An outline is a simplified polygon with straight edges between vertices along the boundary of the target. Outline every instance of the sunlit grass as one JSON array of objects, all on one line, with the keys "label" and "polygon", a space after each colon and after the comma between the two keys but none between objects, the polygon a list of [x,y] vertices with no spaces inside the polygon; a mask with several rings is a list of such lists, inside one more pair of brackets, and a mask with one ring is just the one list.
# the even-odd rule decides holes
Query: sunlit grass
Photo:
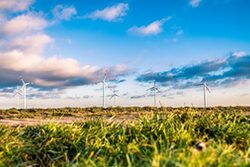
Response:
[{"label": "sunlit grass", "polygon": [[[139,121],[132,124],[125,124],[109,123],[101,120],[101,119],[71,124],[50,124],[24,127],[16,127],[0,126],[0,166],[26,166],[30,165],[49,166],[139,166],[239,166],[249,166],[250,150],[250,121],[249,116],[242,115],[240,111],[235,109],[222,111],[215,108],[214,111],[197,111],[194,109],[179,109],[169,112],[155,112],[145,115],[141,115]],[[201,141],[207,145],[202,151],[198,151],[194,146]]]}]

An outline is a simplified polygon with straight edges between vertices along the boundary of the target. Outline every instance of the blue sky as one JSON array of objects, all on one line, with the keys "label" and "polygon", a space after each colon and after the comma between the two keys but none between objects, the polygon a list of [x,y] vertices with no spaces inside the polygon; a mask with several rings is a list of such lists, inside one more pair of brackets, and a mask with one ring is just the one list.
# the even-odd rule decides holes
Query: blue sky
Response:
[{"label": "blue sky", "polygon": [[[20,85],[20,76],[28,82],[34,83],[28,88],[30,107],[93,106],[99,106],[101,102],[100,82],[105,72],[108,72],[108,85],[115,85],[121,95],[117,105],[152,105],[152,93],[146,91],[155,80],[162,91],[158,96],[158,100],[168,106],[180,106],[184,104],[202,106],[202,89],[192,86],[205,80],[212,89],[210,105],[249,105],[250,93],[249,81],[250,77],[250,32],[250,2],[246,0],[149,0],[142,1],[134,0],[112,0],[108,1],[94,0],[24,0],[20,2],[16,0],[11,1],[3,0],[0,3],[0,57],[0,98],[3,102],[0,107],[15,107],[15,100],[12,94]],[[108,105],[112,105],[113,101],[107,101]],[[112,81],[121,79],[121,83]],[[107,96],[113,92],[109,89]]]}]

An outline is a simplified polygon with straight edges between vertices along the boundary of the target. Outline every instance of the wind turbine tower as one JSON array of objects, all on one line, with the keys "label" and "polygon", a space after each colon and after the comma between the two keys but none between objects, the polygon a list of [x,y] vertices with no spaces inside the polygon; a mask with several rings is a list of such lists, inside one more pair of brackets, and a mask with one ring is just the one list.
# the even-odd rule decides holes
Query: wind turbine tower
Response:
[{"label": "wind turbine tower", "polygon": [[210,90],[207,85],[205,81],[203,84],[204,98],[204,108],[208,107],[207,106],[207,90],[210,94]]},{"label": "wind turbine tower", "polygon": [[156,88],[156,83],[154,80],[154,86],[148,89],[149,90],[152,92],[153,92],[154,100],[154,107],[156,107],[156,92],[160,93],[158,92],[160,92],[158,88],[157,86]]},{"label": "wind turbine tower", "polygon": [[27,107],[27,98],[26,100],[27,96],[26,98],[27,94],[27,85],[31,84],[30,83],[26,83],[22,78],[21,80],[23,85],[22,86],[21,91],[22,89],[23,101],[23,108],[26,109]]},{"label": "wind turbine tower", "polygon": [[206,82],[202,82],[204,83],[197,85],[199,86],[203,86],[204,98],[204,108],[207,108],[207,103],[208,105],[207,100],[207,90],[210,94],[211,93],[209,88],[208,87]]},{"label": "wind turbine tower", "polygon": [[17,108],[21,107],[20,106],[20,96],[22,96],[22,89],[20,88],[18,89],[17,89],[14,95],[15,96],[17,96]]},{"label": "wind turbine tower", "polygon": [[105,72],[104,78],[102,82],[103,90],[103,94],[102,105],[104,109],[105,107],[105,91],[106,79],[107,75]]}]

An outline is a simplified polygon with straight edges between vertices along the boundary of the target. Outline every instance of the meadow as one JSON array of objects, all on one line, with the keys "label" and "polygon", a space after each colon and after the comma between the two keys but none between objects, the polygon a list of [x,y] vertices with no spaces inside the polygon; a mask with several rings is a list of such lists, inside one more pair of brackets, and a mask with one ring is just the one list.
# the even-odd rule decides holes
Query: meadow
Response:
[{"label": "meadow", "polygon": [[[25,110],[19,109],[0,110],[0,120],[16,120],[20,119],[39,120],[47,119],[54,120],[65,118],[72,120],[68,122],[49,122],[41,124],[27,125],[6,125],[1,122],[0,129],[0,166],[96,166],[151,166],[155,167],[160,166],[250,166],[250,107],[217,107],[204,109],[202,108],[172,108],[132,107],[125,108],[117,107],[115,108],[73,108],[51,109],[29,109]],[[204,143],[202,148],[197,147],[197,143]]]}]

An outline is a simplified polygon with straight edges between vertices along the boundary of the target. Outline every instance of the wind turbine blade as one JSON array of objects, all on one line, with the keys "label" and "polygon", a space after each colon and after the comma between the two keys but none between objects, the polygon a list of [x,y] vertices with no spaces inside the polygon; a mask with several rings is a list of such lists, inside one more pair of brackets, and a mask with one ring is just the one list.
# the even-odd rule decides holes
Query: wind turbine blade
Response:
[{"label": "wind turbine blade", "polygon": [[152,88],[150,88],[145,91],[149,91],[150,90],[151,92]]},{"label": "wind turbine blade", "polygon": [[25,85],[25,83],[23,79],[21,79],[23,85]]},{"label": "wind turbine blade", "polygon": [[115,97],[115,94],[111,94],[110,96],[110,100],[111,99]]},{"label": "wind turbine blade", "polygon": [[201,86],[205,84],[203,84],[195,84],[192,86]]},{"label": "wind turbine blade", "polygon": [[25,86],[24,84],[19,90],[23,91]]},{"label": "wind turbine blade", "polygon": [[20,89],[19,89],[15,91],[13,96],[21,95],[19,96],[23,95],[22,94]]},{"label": "wind turbine blade", "polygon": [[17,92],[15,92],[13,96],[14,97],[19,93]]},{"label": "wind turbine blade", "polygon": [[211,93],[210,89],[206,86],[205,87],[209,93]]},{"label": "wind turbine blade", "polygon": [[22,91],[18,89],[16,93],[21,94],[22,94]]}]

